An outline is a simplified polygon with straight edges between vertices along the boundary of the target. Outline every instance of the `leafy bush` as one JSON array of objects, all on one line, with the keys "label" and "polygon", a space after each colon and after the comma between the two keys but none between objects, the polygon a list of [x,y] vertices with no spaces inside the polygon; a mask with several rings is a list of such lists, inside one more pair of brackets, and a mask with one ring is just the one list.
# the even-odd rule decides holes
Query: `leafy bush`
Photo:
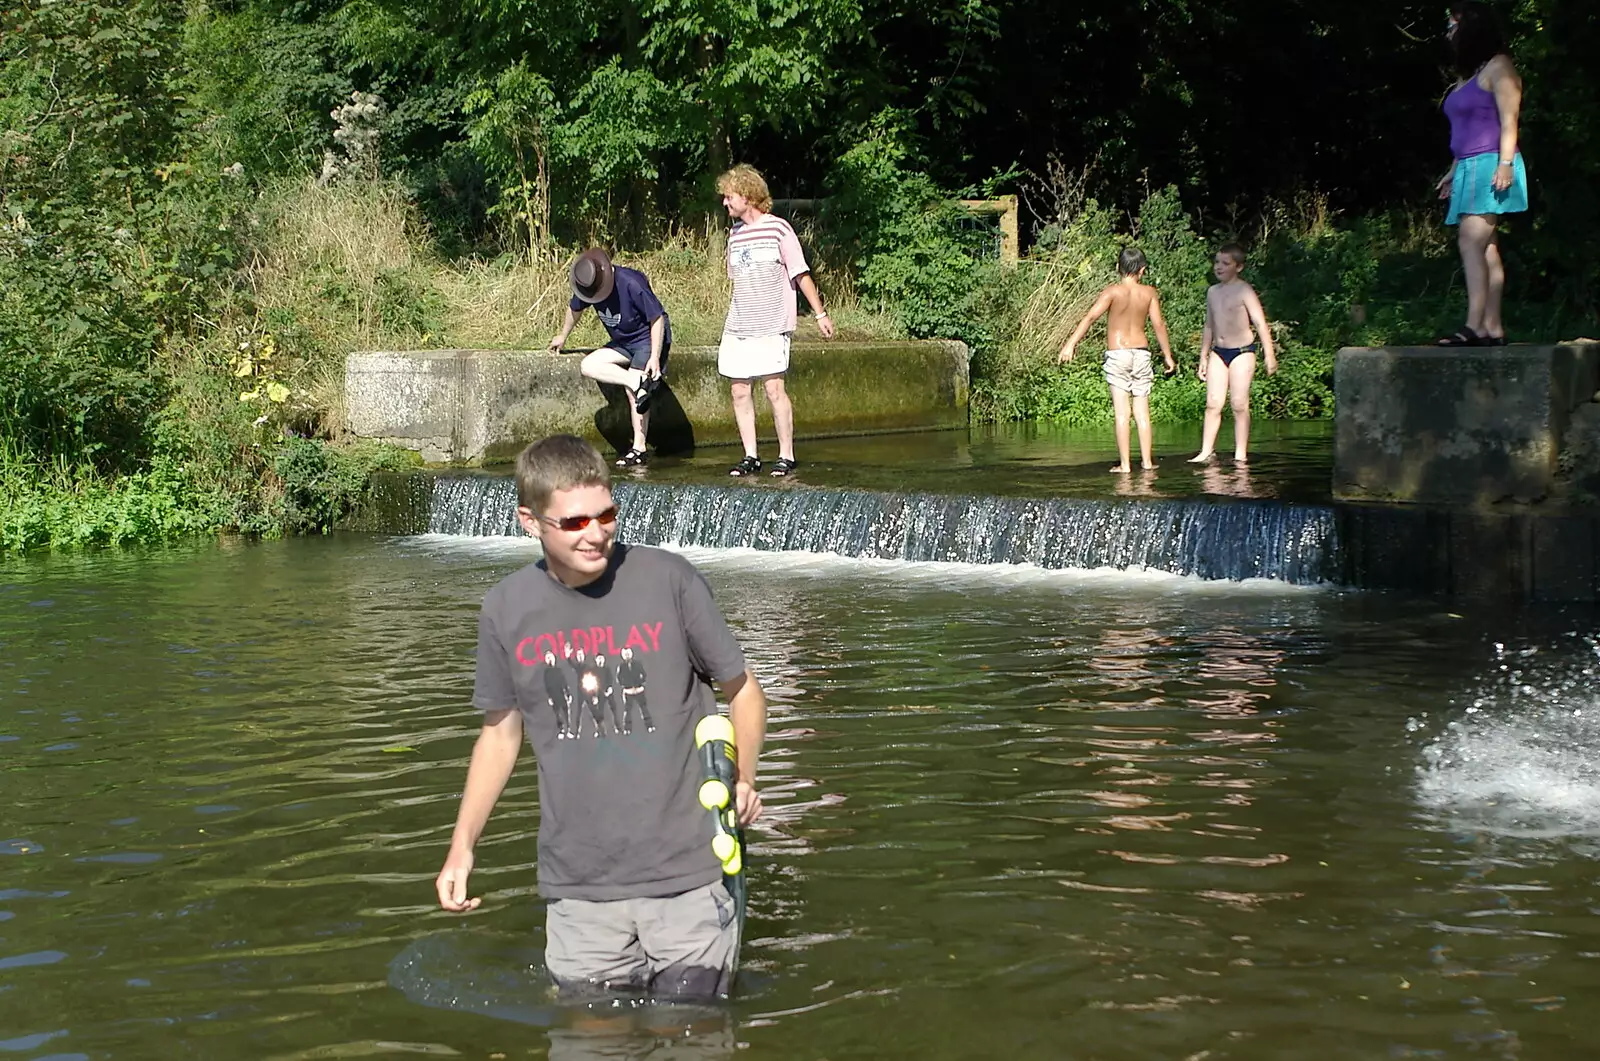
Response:
[{"label": "leafy bush", "polygon": [[352,512],[363,496],[371,473],[380,470],[397,470],[414,464],[414,455],[388,446],[370,444],[342,447],[304,438],[289,437],[282,440],[273,462],[273,470],[281,484],[280,509],[274,530],[291,533],[327,533]]},{"label": "leafy bush", "polygon": [[165,541],[227,526],[230,506],[226,496],[197,490],[181,462],[166,454],[158,454],[145,470],[108,479],[95,474],[93,470],[60,462],[45,465],[8,442],[0,442],[0,555],[36,549],[98,547]]},{"label": "leafy bush", "polygon": [[838,159],[828,180],[834,191],[823,218],[829,239],[852,254],[858,294],[869,308],[893,315],[909,336],[957,338],[976,346],[994,341],[988,325],[994,313],[987,297],[999,279],[996,265],[981,262],[972,236],[960,228],[961,207],[926,174],[914,168],[905,116],[891,109],[869,123],[861,138]]},{"label": "leafy bush", "polygon": [[87,462],[106,471],[131,470],[147,455],[145,424],[164,399],[163,384],[152,363],[159,332],[138,290],[125,282],[135,250],[130,239],[77,232],[63,222],[64,231],[37,233],[22,213],[0,231],[0,431],[17,446],[46,459],[60,457],[74,464]]}]

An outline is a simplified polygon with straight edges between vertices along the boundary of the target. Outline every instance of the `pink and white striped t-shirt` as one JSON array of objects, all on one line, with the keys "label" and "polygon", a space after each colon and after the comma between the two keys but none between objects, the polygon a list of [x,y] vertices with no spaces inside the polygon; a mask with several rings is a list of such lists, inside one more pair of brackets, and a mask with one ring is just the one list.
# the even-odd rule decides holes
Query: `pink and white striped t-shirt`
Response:
[{"label": "pink and white striped t-shirt", "polygon": [[733,284],[733,296],[724,330],[725,334],[743,337],[768,336],[795,332],[797,325],[795,288],[798,278],[810,271],[795,233],[787,220],[765,213],[752,223],[735,223],[727,241],[727,269]]}]

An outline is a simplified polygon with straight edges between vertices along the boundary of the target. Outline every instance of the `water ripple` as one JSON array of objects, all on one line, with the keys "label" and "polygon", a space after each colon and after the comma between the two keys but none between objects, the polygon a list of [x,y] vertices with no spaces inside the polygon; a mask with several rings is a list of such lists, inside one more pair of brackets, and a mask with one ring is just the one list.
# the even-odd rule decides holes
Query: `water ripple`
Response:
[{"label": "water ripple", "polygon": [[[762,781],[769,814],[752,832],[747,995],[733,1006],[741,1037],[770,1058],[1059,1056],[1064,1019],[1084,1057],[1496,1056],[1585,1057],[1588,1047],[1565,1005],[1592,981],[1595,890],[1581,807],[1596,735],[1573,718],[1590,647],[1496,613],[1455,620],[1428,606],[1260,584],[694,551],[773,700]],[[0,582],[0,642],[7,646],[0,804],[7,807],[0,1013],[21,997],[60,1013],[73,1049],[101,1058],[156,1056],[203,1027],[208,1059],[523,1053],[575,1041],[417,1004],[382,984],[391,961],[433,935],[486,932],[499,942],[474,958],[487,1004],[525,1015],[539,1006],[542,906],[535,893],[536,763],[523,760],[479,849],[473,888],[487,903],[467,919],[439,913],[431,899],[477,722],[469,706],[477,602],[488,585],[532,557],[528,544],[349,538],[11,562]],[[1514,653],[1534,644],[1557,661],[1538,675]],[[1482,811],[1510,793],[1522,831]]]}]

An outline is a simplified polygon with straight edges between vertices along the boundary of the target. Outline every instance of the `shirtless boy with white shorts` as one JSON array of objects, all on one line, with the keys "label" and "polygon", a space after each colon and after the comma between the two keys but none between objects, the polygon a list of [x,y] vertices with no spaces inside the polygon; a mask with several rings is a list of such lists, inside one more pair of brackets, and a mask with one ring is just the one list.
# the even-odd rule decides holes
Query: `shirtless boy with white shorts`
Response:
[{"label": "shirtless boy with white shorts", "polygon": [[1225,401],[1231,400],[1234,418],[1235,464],[1247,464],[1250,421],[1250,390],[1256,370],[1255,352],[1263,349],[1268,376],[1277,373],[1276,349],[1261,303],[1253,287],[1239,277],[1245,266],[1245,251],[1239,244],[1229,243],[1220,248],[1214,258],[1213,272],[1219,282],[1209,288],[1198,370],[1198,376],[1208,384],[1201,451],[1189,462],[1206,463],[1213,458]]},{"label": "shirtless boy with white shorts", "polygon": [[1176,370],[1156,288],[1141,282],[1147,268],[1146,256],[1139,250],[1128,246],[1118,256],[1119,281],[1103,289],[1059,353],[1061,363],[1073,360],[1076,346],[1096,319],[1109,313],[1103,371],[1113,403],[1120,463],[1109,470],[1115,473],[1131,473],[1129,413],[1138,426],[1143,470],[1154,470],[1157,466],[1152,460],[1149,396],[1153,383],[1152,361],[1146,338],[1146,321],[1153,325],[1169,375]]}]

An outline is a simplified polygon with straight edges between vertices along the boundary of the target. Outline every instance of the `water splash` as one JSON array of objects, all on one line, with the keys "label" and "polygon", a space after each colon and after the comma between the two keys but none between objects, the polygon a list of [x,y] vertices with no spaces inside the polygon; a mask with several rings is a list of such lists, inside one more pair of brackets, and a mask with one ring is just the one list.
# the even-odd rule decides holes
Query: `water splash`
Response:
[{"label": "water splash", "polygon": [[[618,483],[613,489],[622,510],[623,540],[640,544],[834,554],[851,558],[978,564],[1027,564],[1046,569],[1158,571],[1207,579],[1270,579],[1299,585],[1330,582],[1337,573],[1337,543],[1333,510],[1319,506],[1245,501],[1033,499],[987,496],[961,497],[857,491]],[[434,484],[427,528],[430,533],[475,536],[521,535],[514,516],[515,488],[510,479],[481,476],[442,476]]]},{"label": "water splash", "polygon": [[[1600,838],[1600,691],[1600,638],[1573,636],[1578,652],[1531,647],[1514,650],[1495,644],[1495,666],[1470,699],[1470,704],[1424,747],[1418,787],[1422,804],[1459,826],[1525,837],[1576,835]],[[1417,732],[1426,725],[1415,719],[1409,725]]]}]

